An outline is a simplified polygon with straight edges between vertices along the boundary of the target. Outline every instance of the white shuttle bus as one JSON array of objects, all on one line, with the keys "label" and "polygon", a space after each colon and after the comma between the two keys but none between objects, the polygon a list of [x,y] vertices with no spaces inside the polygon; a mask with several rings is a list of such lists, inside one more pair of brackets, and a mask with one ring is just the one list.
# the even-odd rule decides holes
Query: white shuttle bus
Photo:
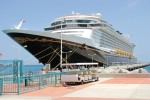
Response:
[{"label": "white shuttle bus", "polygon": [[74,84],[78,83],[83,84],[86,82],[94,81],[98,81],[99,79],[98,67],[98,63],[70,63],[66,64],[62,64],[63,68],[66,68],[62,70],[64,73],[65,74],[61,75],[61,82],[67,84],[71,84],[75,83]]}]

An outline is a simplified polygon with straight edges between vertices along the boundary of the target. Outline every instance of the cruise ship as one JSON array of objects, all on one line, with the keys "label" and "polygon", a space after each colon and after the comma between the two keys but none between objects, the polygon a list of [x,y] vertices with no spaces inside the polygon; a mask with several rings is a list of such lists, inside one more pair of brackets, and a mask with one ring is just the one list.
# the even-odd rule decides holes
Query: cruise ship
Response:
[{"label": "cruise ship", "polygon": [[24,29],[21,28],[21,24],[24,22],[22,20],[19,25],[14,28],[3,30],[4,34],[5,33],[24,48],[28,51],[42,63],[45,65],[46,64],[50,64],[52,69],[53,68],[61,68],[60,65],[60,56],[62,53],[62,63],[69,63],[90,62],[98,62],[99,66],[109,65],[116,64],[123,64],[136,63],[137,59],[134,55],[133,52],[135,45],[129,41],[129,36],[126,35],[113,28],[111,24],[108,23],[102,18],[100,13],[92,14],[85,14],[75,13],[73,12],[72,14],[60,17],[54,20],[53,21],[50,26],[46,27],[45,27],[43,31],[30,30]]}]

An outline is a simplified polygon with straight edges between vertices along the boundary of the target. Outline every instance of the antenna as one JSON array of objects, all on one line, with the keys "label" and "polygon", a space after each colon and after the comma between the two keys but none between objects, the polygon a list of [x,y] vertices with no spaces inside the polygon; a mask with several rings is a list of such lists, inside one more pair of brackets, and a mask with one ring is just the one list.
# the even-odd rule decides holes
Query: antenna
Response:
[{"label": "antenna", "polygon": [[15,29],[20,29],[22,25],[25,21],[26,20],[21,19],[20,23],[16,26],[15,25]]}]

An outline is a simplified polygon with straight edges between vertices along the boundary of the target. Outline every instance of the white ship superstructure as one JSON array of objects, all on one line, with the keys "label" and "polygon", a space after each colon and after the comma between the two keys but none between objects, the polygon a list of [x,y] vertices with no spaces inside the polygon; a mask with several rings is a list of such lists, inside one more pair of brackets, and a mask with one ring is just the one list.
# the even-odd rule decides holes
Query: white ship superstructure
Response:
[{"label": "white ship superstructure", "polygon": [[[60,30],[62,24],[63,32],[61,32],[65,35],[74,35],[80,37],[91,39],[92,45],[92,46],[101,50],[102,50],[110,52],[115,52],[121,55],[128,56],[133,56],[133,52],[134,44],[129,42],[129,40],[128,38],[123,35],[125,34],[120,33],[120,32],[113,29],[111,25],[108,24],[105,20],[101,19],[101,14],[97,13],[97,14],[88,15],[84,15],[77,13],[75,14],[71,14],[73,15],[61,17],[55,20],[51,25],[51,27],[47,28],[44,29],[47,31],[54,31],[51,33],[60,33]],[[57,31],[58,29],[59,31]]]},{"label": "white ship superstructure", "polygon": [[[73,14],[55,19],[49,27],[45,28],[44,27],[45,31],[41,32],[42,31],[37,31],[18,29],[12,29],[4,30],[5,34],[6,33],[16,41],[23,46],[24,45],[29,45],[26,49],[34,55],[40,61],[45,64],[49,62],[51,57],[47,56],[42,58],[41,59],[39,55],[35,55],[39,53],[37,52],[41,52],[43,51],[43,55],[49,54],[47,50],[44,54],[43,48],[42,50],[42,45],[50,46],[51,48],[50,52],[52,52],[58,49],[57,54],[59,53],[60,47],[59,48],[60,42],[60,34],[62,34],[63,42],[63,51],[74,51],[70,56],[66,57],[71,62],[85,62],[90,61],[91,57],[88,55],[95,55],[95,57],[91,59],[97,62],[101,65],[105,64],[120,63],[134,63],[136,62],[136,58],[133,54],[134,44],[129,42],[129,39],[122,33],[121,33],[113,28],[112,25],[108,24],[106,21],[101,18],[101,14],[97,13],[98,14],[94,14],[84,15],[86,14],[73,13]],[[32,46],[36,43],[40,43],[37,47],[40,51],[33,50]],[[58,63],[53,65],[59,65],[58,61],[53,61],[53,63]],[[58,60],[59,56],[59,55],[55,56]],[[46,49],[44,46],[43,47]]]}]

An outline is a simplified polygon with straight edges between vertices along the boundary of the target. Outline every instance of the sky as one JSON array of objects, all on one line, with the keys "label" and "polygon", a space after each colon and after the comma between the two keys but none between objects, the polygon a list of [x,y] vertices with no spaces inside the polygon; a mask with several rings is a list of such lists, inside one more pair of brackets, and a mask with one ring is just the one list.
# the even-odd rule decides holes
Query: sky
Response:
[{"label": "sky", "polygon": [[101,13],[103,19],[104,19],[109,23],[117,30],[118,30],[122,33],[131,35],[130,40],[130,41],[136,45],[135,50],[134,48],[134,53],[137,57],[139,62],[150,62],[150,29],[150,0],[0,0],[0,53],[2,53],[2,56],[0,56],[0,60],[8,59],[11,60],[19,58],[19,49],[20,51],[20,57],[24,62],[24,64],[38,64],[38,60],[25,50],[19,45],[15,42],[12,39],[2,32],[2,30],[12,28],[19,23],[22,18],[26,21],[23,25],[22,28],[26,29],[43,31],[44,26],[45,27],[50,26],[50,24],[55,18],[71,14],[72,12],[73,11],[77,13],[86,14],[92,14]]}]

